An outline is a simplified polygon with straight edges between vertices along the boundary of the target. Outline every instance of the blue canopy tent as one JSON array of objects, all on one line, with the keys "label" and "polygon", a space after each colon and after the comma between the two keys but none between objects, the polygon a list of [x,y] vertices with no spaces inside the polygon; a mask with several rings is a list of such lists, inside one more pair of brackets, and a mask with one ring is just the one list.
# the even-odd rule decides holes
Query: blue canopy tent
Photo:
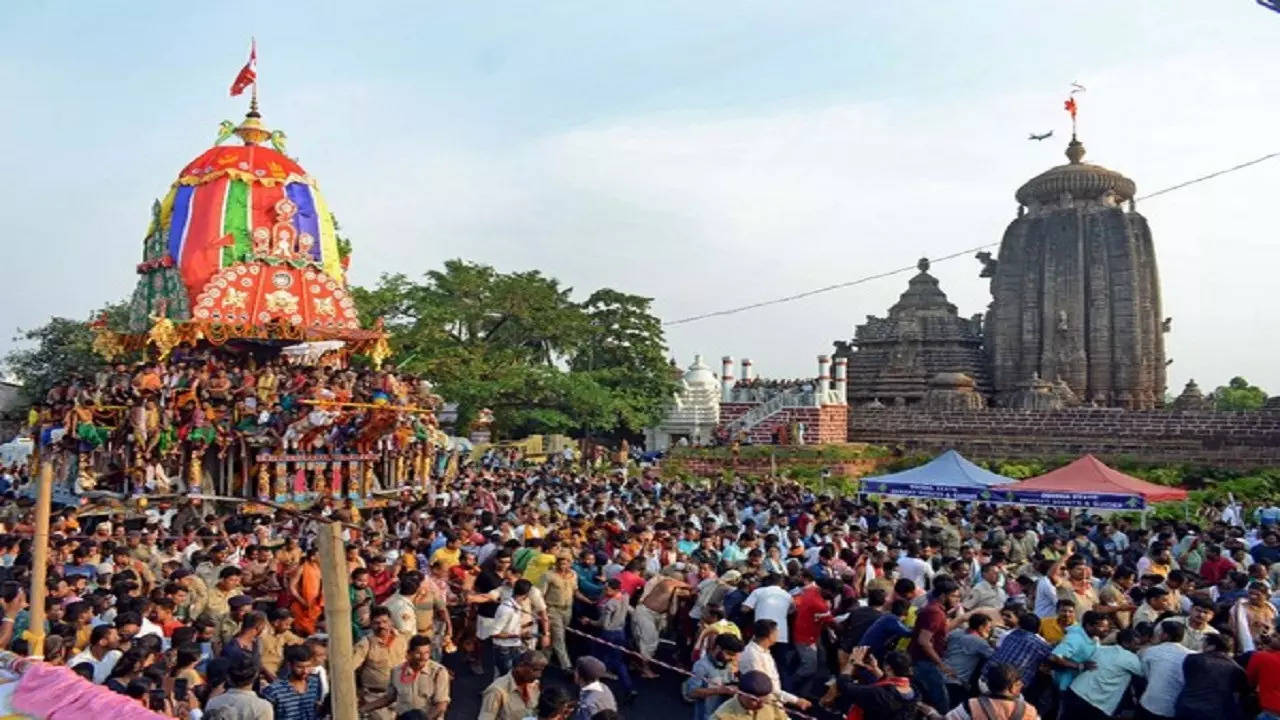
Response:
[{"label": "blue canopy tent", "polygon": [[954,450],[948,450],[926,464],[900,472],[887,475],[863,478],[861,493],[963,501],[985,501],[989,496],[990,487],[1009,485],[1013,480],[982,468],[969,461]]}]

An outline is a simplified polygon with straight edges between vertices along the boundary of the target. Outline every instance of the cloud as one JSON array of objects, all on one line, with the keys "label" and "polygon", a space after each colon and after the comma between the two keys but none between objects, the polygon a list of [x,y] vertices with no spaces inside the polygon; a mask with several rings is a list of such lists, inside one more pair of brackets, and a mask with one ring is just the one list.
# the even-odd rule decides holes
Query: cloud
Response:
[{"label": "cloud", "polygon": [[[790,108],[748,115],[668,113],[634,117],[549,135],[493,155],[447,154],[408,185],[423,188],[409,226],[430,227],[440,244],[406,248],[398,259],[465,255],[506,267],[538,267],[583,290],[609,285],[654,296],[660,315],[673,319],[837,283],[998,240],[1015,211],[1014,189],[1061,158],[1068,130],[1060,91],[1017,92],[932,103],[917,98]],[[1280,251],[1260,229],[1275,226],[1276,212],[1257,189],[1280,168],[1263,166],[1139,205],[1155,228],[1167,314],[1175,317],[1174,333],[1167,337],[1174,392],[1193,374],[1210,387],[1237,373],[1280,390],[1280,373],[1265,359],[1280,348],[1259,329],[1257,310],[1271,306],[1267,273],[1248,270],[1276,266]],[[1229,71],[1253,66],[1254,57],[1189,56],[1141,67],[1092,68],[1081,114],[1083,136],[1092,160],[1134,176],[1142,193],[1270,150],[1269,124],[1278,109],[1263,91],[1265,75]],[[777,307],[668,328],[671,350],[682,362],[694,354],[752,356],[763,375],[811,375],[816,354],[829,351],[831,340],[847,338],[866,314],[882,314],[907,284],[905,274]],[[960,259],[934,266],[934,273],[964,316],[982,312],[990,298],[975,261]],[[1031,144],[1026,133],[1056,127],[1053,140]],[[1225,355],[1216,349],[1248,342],[1255,352]]]}]

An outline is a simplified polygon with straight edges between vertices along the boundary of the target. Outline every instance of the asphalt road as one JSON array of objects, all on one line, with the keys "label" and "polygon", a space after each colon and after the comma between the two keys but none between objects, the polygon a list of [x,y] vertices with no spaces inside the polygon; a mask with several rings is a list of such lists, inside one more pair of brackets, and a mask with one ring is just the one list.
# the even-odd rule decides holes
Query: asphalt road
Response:
[{"label": "asphalt road", "polygon": [[[680,681],[674,674],[664,670],[659,679],[646,680],[632,675],[640,694],[634,703],[621,708],[622,716],[628,720],[660,719],[665,720],[686,720],[692,716],[692,708],[680,696]],[[479,711],[481,693],[492,678],[475,676],[466,665],[456,660],[456,656],[445,660],[446,665],[454,674],[453,697],[445,720],[475,720]],[[554,666],[549,666],[543,677],[543,687],[560,686],[576,697],[576,689],[567,673]],[[621,693],[612,681],[610,685],[616,696],[621,697]]]}]

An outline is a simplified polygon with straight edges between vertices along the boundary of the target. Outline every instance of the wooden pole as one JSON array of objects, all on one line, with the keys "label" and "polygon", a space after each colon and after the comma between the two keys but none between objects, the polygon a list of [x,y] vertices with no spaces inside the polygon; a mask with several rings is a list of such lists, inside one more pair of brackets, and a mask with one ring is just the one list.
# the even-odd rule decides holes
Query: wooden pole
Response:
[{"label": "wooden pole", "polygon": [[49,456],[41,464],[38,480],[35,527],[32,548],[31,588],[29,593],[30,615],[29,642],[29,656],[42,659],[46,622],[45,604],[47,592],[47,570],[49,551],[49,537],[53,476],[53,457]]},{"label": "wooden pole", "polygon": [[349,666],[353,651],[353,646],[349,584],[341,525],[337,523],[324,523],[319,531],[318,544],[322,576],[322,587],[325,605],[326,628],[329,640],[329,674],[331,686],[332,716],[334,720],[358,720],[358,704],[355,677]]}]

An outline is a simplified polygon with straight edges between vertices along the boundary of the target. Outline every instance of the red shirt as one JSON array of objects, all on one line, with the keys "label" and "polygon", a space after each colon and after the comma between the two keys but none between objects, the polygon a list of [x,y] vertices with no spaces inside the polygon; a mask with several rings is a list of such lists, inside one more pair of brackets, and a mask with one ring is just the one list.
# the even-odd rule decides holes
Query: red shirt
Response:
[{"label": "red shirt", "polygon": [[909,655],[913,661],[926,660],[932,660],[920,647],[920,637],[922,630],[931,632],[930,643],[940,659],[945,653],[948,621],[945,611],[939,602],[934,601],[929,603],[918,612],[916,621],[909,645]]},{"label": "red shirt", "polygon": [[830,604],[821,594],[820,590],[815,586],[811,586],[804,589],[795,599],[795,613],[792,640],[795,644],[804,645],[817,645],[822,628],[832,621]]},{"label": "red shirt", "polygon": [[398,584],[396,576],[391,573],[390,569],[386,569],[379,572],[369,574],[369,586],[373,591],[375,596],[375,600],[380,603],[384,601],[398,590]]},{"label": "red shirt", "polygon": [[645,586],[645,580],[638,574],[628,570],[620,573],[617,577],[621,586],[621,592],[625,595],[629,597]]},{"label": "red shirt", "polygon": [[1199,574],[1204,579],[1212,584],[1217,584],[1230,572],[1236,568],[1235,564],[1227,558],[1221,556],[1216,560],[1207,560],[1202,563]]},{"label": "red shirt", "polygon": [[1259,701],[1262,710],[1272,713],[1280,713],[1280,652],[1274,651],[1258,651],[1252,655],[1247,666],[1246,672],[1249,683],[1257,690]]}]

